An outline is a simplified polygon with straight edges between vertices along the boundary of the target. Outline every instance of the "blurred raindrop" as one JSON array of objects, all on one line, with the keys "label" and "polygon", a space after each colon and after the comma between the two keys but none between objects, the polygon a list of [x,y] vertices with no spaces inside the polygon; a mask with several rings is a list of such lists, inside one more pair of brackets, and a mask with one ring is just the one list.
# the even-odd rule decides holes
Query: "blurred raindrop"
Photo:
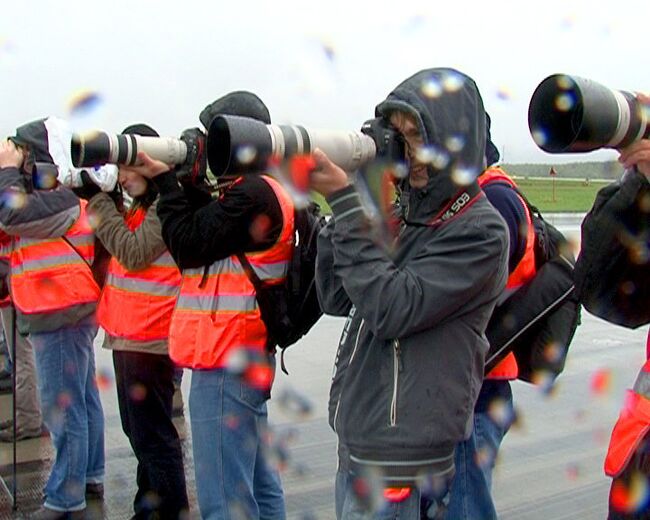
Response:
[{"label": "blurred raindrop", "polygon": [[466,167],[460,166],[456,166],[451,173],[451,177],[454,183],[459,186],[466,186],[472,183],[477,177],[479,173],[475,168]]},{"label": "blurred raindrop", "polygon": [[424,164],[428,164],[432,163],[437,154],[436,147],[426,145],[418,147],[415,151],[415,157],[417,161]]},{"label": "blurred raindrop", "polygon": [[27,198],[25,193],[23,192],[11,190],[5,190],[0,197],[0,204],[8,207],[12,209],[20,209],[24,207],[27,202]]},{"label": "blurred raindrop", "polygon": [[515,412],[510,401],[502,398],[495,398],[488,404],[488,414],[492,421],[504,428],[508,428],[515,420]]},{"label": "blurred raindrop", "polygon": [[103,99],[99,93],[89,90],[81,90],[72,94],[68,100],[67,105],[69,115],[74,118],[80,117],[84,117],[92,113],[102,105]]},{"label": "blurred raindrop", "polygon": [[556,388],[555,383],[555,375],[551,371],[545,370],[540,369],[533,372],[531,376],[532,381],[534,385],[538,388],[541,393],[546,396],[553,396]]},{"label": "blurred raindrop", "polygon": [[573,79],[570,76],[566,75],[559,75],[557,78],[557,84],[560,89],[568,90],[574,87],[574,83]]},{"label": "blurred raindrop", "polygon": [[385,503],[383,492],[384,486],[381,474],[378,469],[367,469],[361,474],[351,475],[351,480],[352,489],[356,499],[366,512],[371,515],[379,511]]},{"label": "blurred raindrop", "polygon": [[97,369],[96,374],[96,380],[97,386],[100,391],[105,391],[111,388],[113,384],[114,380],[113,373],[108,369],[103,367]]},{"label": "blurred raindrop", "polygon": [[576,463],[570,463],[566,465],[565,473],[568,479],[574,481],[578,479],[580,475],[580,468],[578,464]]},{"label": "blurred raindrop", "polygon": [[445,141],[445,147],[452,153],[458,153],[464,148],[465,144],[465,140],[464,136],[460,135],[456,135],[454,136],[449,136]]},{"label": "blurred raindrop", "polygon": [[611,370],[607,368],[603,368],[598,370],[592,374],[590,384],[591,393],[596,396],[603,395],[607,393],[610,390],[612,381],[612,374]]},{"label": "blurred raindrop", "polygon": [[141,402],[145,399],[147,395],[147,391],[146,387],[142,384],[138,383],[135,383],[129,387],[129,395],[132,400],[136,402]]},{"label": "blurred raindrop", "polygon": [[543,147],[546,143],[548,139],[548,136],[546,131],[540,128],[536,128],[531,131],[531,134],[534,141],[539,147]]},{"label": "blurred raindrop", "polygon": [[282,389],[276,399],[277,402],[283,412],[297,420],[307,419],[313,411],[313,405],[308,398],[291,387],[286,386]]},{"label": "blurred raindrop", "polygon": [[574,93],[562,93],[557,96],[555,100],[555,106],[558,111],[566,112],[570,110],[574,107],[576,101]]},{"label": "blurred raindrop", "polygon": [[253,162],[257,155],[257,150],[254,146],[250,145],[242,145],[237,148],[236,153],[236,158],[239,163],[243,165],[247,165]]},{"label": "blurred raindrop", "polygon": [[616,511],[628,514],[633,514],[642,512],[647,510],[650,496],[648,478],[639,471],[635,471],[631,476],[628,482],[623,479],[618,479],[614,481],[610,495],[610,504]]},{"label": "blurred raindrop", "polygon": [[336,54],[337,54],[334,47],[331,43],[326,42],[322,42],[322,49],[325,56],[330,62],[334,62],[336,58]]},{"label": "blurred raindrop", "polygon": [[274,376],[274,371],[270,364],[267,356],[263,353],[255,350],[243,348],[239,348],[230,353],[226,363],[226,369],[232,373],[240,375],[245,383],[251,387],[262,391],[266,391],[270,389]]},{"label": "blurred raindrop", "polygon": [[496,92],[496,97],[501,100],[504,101],[508,101],[512,99],[513,97],[512,93],[508,87],[504,86],[499,86]]},{"label": "blurred raindrop", "polygon": [[279,472],[283,472],[287,470],[292,462],[290,446],[298,437],[298,429],[291,427],[284,430],[276,432],[269,431],[269,438],[266,443],[266,453],[269,463],[275,467]]},{"label": "blurred raindrop", "polygon": [[401,31],[405,36],[410,36],[415,32],[420,30],[426,27],[426,17],[420,14],[416,14],[409,17],[404,24]]},{"label": "blurred raindrop", "polygon": [[429,98],[436,98],[440,96],[443,91],[443,87],[437,78],[431,78],[422,82],[421,89],[423,95]]},{"label": "blurred raindrop", "polygon": [[464,85],[465,81],[464,77],[458,73],[454,72],[450,72],[444,75],[442,82],[444,90],[451,93],[456,92],[462,89]]},{"label": "blurred raindrop", "polygon": [[41,189],[45,190],[52,189],[57,186],[57,178],[58,170],[55,168],[35,168],[32,175],[32,180],[36,189]]},{"label": "blurred raindrop", "polygon": [[72,403],[72,399],[71,395],[67,392],[63,391],[58,394],[57,399],[57,404],[58,408],[62,410],[66,410],[71,404]]},{"label": "blurred raindrop", "polygon": [[479,447],[476,451],[475,456],[475,462],[479,468],[484,469],[491,468],[494,464],[496,460],[496,453],[490,446],[484,445]]},{"label": "blurred raindrop", "polygon": [[269,216],[263,213],[258,215],[253,218],[249,227],[249,232],[253,242],[258,243],[263,243],[268,236],[272,226],[272,222]]}]

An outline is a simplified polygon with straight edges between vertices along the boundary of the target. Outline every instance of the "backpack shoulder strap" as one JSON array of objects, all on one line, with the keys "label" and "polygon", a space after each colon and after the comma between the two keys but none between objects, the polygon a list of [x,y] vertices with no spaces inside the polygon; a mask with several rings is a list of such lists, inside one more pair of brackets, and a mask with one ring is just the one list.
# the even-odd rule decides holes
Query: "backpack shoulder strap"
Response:
[{"label": "backpack shoulder strap", "polygon": [[239,252],[236,256],[239,260],[246,274],[253,285],[257,291],[265,285],[254,270],[248,259],[244,253]]}]

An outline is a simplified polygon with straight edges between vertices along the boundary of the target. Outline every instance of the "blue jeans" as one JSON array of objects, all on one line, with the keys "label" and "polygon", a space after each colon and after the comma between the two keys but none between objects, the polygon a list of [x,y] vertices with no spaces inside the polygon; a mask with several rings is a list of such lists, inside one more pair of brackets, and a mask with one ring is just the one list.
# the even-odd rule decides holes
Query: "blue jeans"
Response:
[{"label": "blue jeans", "polygon": [[283,493],[278,472],[268,463],[265,442],[267,427],[267,409],[265,392],[252,388],[237,375],[222,369],[208,370],[193,370],[189,400],[197,496],[201,515],[204,520],[226,520],[244,518],[283,520],[286,516]]},{"label": "blue jeans", "polygon": [[34,350],[44,422],[49,430],[55,451],[55,458],[45,490],[47,508],[59,511],[75,511],[85,509],[85,487],[87,483],[101,483],[104,477],[104,417],[95,378],[95,365],[93,343],[98,327],[87,320],[76,325],[49,332],[29,334]]},{"label": "blue jeans", "polygon": [[[455,458],[456,473],[451,486],[451,496],[446,519],[451,520],[468,520],[472,519],[497,520],[497,515],[491,494],[492,474],[499,447],[511,424],[514,412],[511,388],[509,381],[485,380],[476,403],[474,417],[474,426],[471,437],[457,446]],[[499,407],[503,421],[494,421],[489,412],[492,403]]]}]

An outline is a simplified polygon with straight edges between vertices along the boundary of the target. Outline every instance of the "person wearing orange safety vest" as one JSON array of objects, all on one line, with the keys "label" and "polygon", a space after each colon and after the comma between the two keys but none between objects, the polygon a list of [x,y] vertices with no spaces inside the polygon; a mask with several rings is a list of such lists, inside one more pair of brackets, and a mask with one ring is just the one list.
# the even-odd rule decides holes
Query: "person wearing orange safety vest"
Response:
[{"label": "person wearing orange safety vest", "polygon": [[85,201],[80,201],[70,189],[59,184],[55,178],[41,178],[40,173],[57,164],[53,152],[57,143],[69,143],[69,136],[53,117],[28,123],[18,128],[15,135],[0,144],[0,191],[4,200],[0,210],[0,227],[16,239],[10,255],[10,293],[16,309],[18,332],[28,335],[34,350],[43,418],[51,437],[55,455],[49,478],[44,490],[46,497],[42,508],[29,518],[54,519],[82,516],[86,505],[86,496],[95,492],[102,484],[104,476],[104,418],[96,382],[93,343],[97,330],[95,312],[100,290],[91,269],[95,253],[93,232],[88,221]]},{"label": "person wearing orange safety vest", "polygon": [[[237,255],[244,254],[261,280],[281,282],[286,275],[294,233],[294,205],[286,190],[273,178],[255,172],[234,178],[220,191],[217,200],[181,172],[169,171],[169,166],[139,153],[143,165],[137,170],[153,179],[161,194],[158,209],[163,238],[182,273],[181,288],[170,326],[170,355],[175,362],[193,371],[189,399],[197,497],[202,519],[218,519],[239,517],[284,519],[286,515],[283,494],[277,469],[271,466],[266,455],[267,401],[274,374],[275,358],[267,347],[267,333],[253,287]],[[250,92],[238,91],[219,98],[203,111],[200,118],[206,129],[218,114],[245,116],[269,124],[270,119],[267,108],[259,98]]]},{"label": "person wearing orange safety vest", "polygon": [[[492,475],[499,447],[514,418],[513,398],[509,381],[517,379],[518,369],[515,357],[512,351],[486,375],[474,409],[474,427],[470,438],[457,445],[455,456],[456,472],[451,485],[450,500],[446,516],[447,520],[496,519],[497,515],[491,494]],[[486,162],[488,167],[478,178],[479,184],[492,204],[505,220],[509,231],[509,275],[500,303],[534,277],[536,273],[534,251],[535,233],[531,215],[526,204],[514,189],[517,184],[502,168],[496,165],[499,159],[499,153],[490,136],[490,117],[486,114]],[[505,410],[505,415],[494,414],[494,408]]]},{"label": "person wearing orange safety vest", "polygon": [[[38,397],[36,371],[33,349],[26,336],[16,333],[15,310],[9,292],[9,268],[10,257],[14,244],[14,240],[4,232],[0,231],[0,268],[2,272],[0,282],[2,286],[0,304],[0,312],[9,359],[13,362],[13,368],[16,372],[16,414],[15,437],[16,441],[39,437],[43,434],[41,407]],[[0,422],[0,442],[12,442],[14,438],[14,425],[12,419]]]},{"label": "person wearing orange safety vest", "polygon": [[[119,166],[119,183],[133,201],[126,214],[122,210],[121,197],[116,201],[90,181],[81,195],[89,198],[88,209],[97,236],[111,256],[97,311],[98,324],[105,330],[104,347],[112,350],[116,387],[122,427],[129,440],[138,462],[136,477],[137,489],[133,506],[136,518],[155,518],[175,520],[187,514],[189,509],[180,439],[172,420],[175,366],[168,354],[169,327],[181,280],[180,272],[164,243],[156,210],[158,192],[153,183],[126,166]],[[126,127],[122,133],[158,137],[156,131],[143,123]]]}]

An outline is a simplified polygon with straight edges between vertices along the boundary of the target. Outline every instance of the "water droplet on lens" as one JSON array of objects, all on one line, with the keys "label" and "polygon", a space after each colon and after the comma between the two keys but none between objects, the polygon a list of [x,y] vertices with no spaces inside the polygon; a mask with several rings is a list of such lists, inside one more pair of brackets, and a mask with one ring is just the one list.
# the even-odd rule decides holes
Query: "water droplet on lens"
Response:
[{"label": "water droplet on lens", "polygon": [[421,88],[422,93],[427,97],[432,98],[437,98],[442,94],[443,88],[439,81],[436,79],[431,78],[423,82]]},{"label": "water droplet on lens", "polygon": [[456,92],[460,90],[464,85],[465,80],[464,77],[457,73],[449,73],[443,78],[443,82],[444,90],[448,92]]},{"label": "water droplet on lens", "polygon": [[78,117],[88,115],[102,105],[102,97],[97,93],[90,90],[83,90],[75,93],[68,99],[68,111],[71,117]]},{"label": "water droplet on lens", "polygon": [[477,176],[477,171],[473,168],[461,167],[457,167],[451,172],[451,177],[455,184],[459,186],[467,186],[475,180]]},{"label": "water droplet on lens", "polygon": [[565,93],[558,95],[555,101],[555,106],[557,110],[561,111],[566,112],[572,109],[575,104],[575,100],[573,94],[569,93]]},{"label": "water droplet on lens", "polygon": [[448,150],[453,153],[458,153],[464,148],[465,144],[465,138],[462,136],[451,136],[446,139],[445,145]]},{"label": "water droplet on lens", "polygon": [[257,151],[255,147],[251,145],[243,145],[245,146],[240,146],[237,150],[236,154],[237,160],[240,164],[245,165],[249,164],[253,162],[257,155]]},{"label": "water droplet on lens", "polygon": [[546,143],[548,139],[547,133],[543,130],[539,128],[537,129],[532,130],[531,135],[534,141],[539,147],[543,147]]}]

